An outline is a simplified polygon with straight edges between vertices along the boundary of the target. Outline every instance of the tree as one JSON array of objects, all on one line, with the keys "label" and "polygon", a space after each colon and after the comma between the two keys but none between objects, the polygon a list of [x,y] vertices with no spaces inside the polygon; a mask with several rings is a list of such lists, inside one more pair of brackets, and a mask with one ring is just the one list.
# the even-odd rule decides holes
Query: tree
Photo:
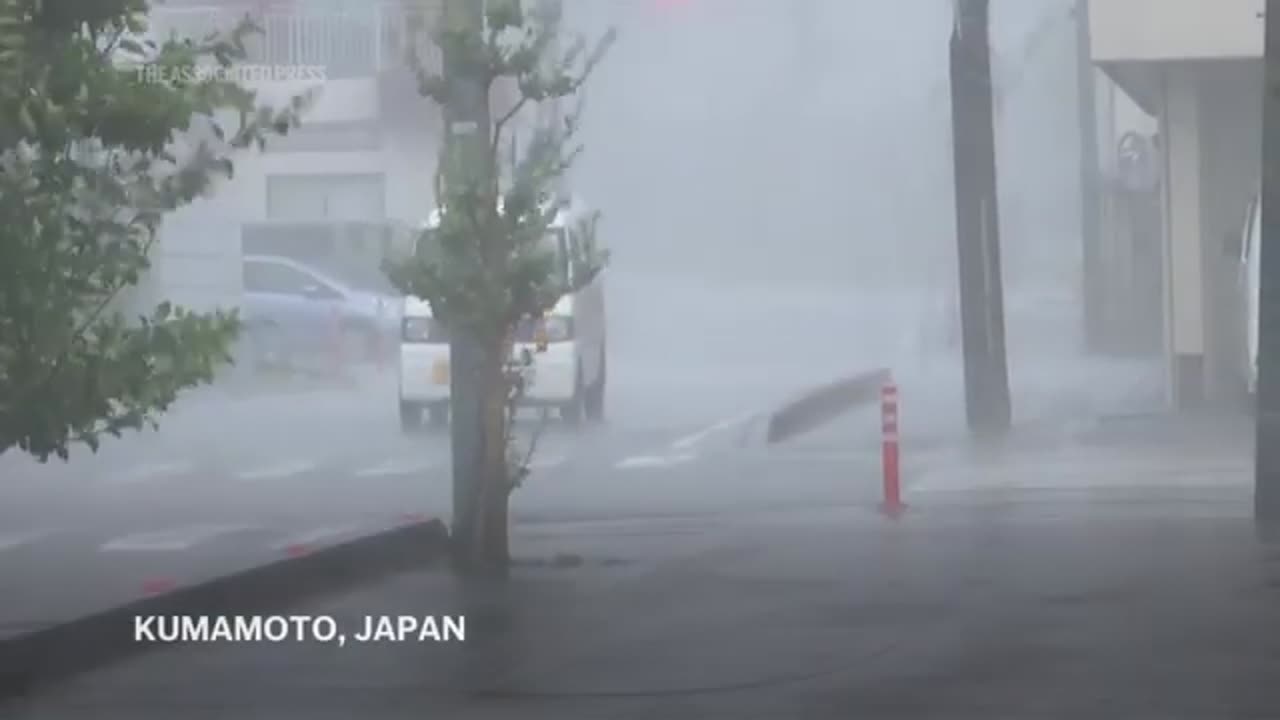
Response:
[{"label": "tree", "polygon": [[[145,317],[126,318],[119,297],[142,278],[163,216],[212,190],[216,179],[233,175],[232,154],[293,128],[310,97],[301,95],[280,111],[256,104],[254,93],[233,81],[229,68],[246,57],[244,39],[257,29],[246,19],[230,34],[158,43],[145,39],[148,0],[97,0],[81,3],[41,0],[0,0],[0,453],[15,447],[45,461],[55,455],[66,460],[70,446],[83,442],[96,451],[102,437],[153,425],[184,388],[211,381],[218,365],[230,361],[229,348],[239,328],[235,312],[195,313],[163,302]],[[239,120],[232,133],[224,128],[230,116]]]},{"label": "tree", "polygon": [[[442,221],[419,246],[434,249],[387,268],[392,280],[403,292],[426,300],[454,343],[454,391],[454,464],[466,481],[455,486],[454,545],[459,569],[466,573],[502,575],[509,564],[507,529],[509,495],[528,474],[528,457],[514,451],[511,420],[522,389],[520,368],[512,362],[514,330],[524,321],[539,322],[561,297],[589,283],[608,261],[595,242],[598,212],[569,230],[575,250],[567,260],[573,271],[567,275],[556,272],[557,257],[542,242],[566,200],[556,189],[582,147],[574,145],[582,104],[566,117],[538,124],[522,149],[507,132],[525,107],[575,97],[614,39],[612,29],[588,51],[586,39],[579,35],[563,54],[555,52],[562,31],[559,12],[529,11],[517,0],[492,0],[485,6],[472,0],[445,0],[441,18],[429,35],[445,60],[443,73],[427,72],[417,56],[420,91],[440,105],[449,133],[433,190]],[[487,102],[498,83],[513,83],[519,92],[511,107],[495,117]]]}]

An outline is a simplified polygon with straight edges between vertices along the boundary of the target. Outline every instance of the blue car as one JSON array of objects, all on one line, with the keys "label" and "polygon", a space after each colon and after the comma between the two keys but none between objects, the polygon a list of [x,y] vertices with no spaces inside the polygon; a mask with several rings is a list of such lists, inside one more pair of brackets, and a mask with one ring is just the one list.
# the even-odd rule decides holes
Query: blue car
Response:
[{"label": "blue car", "polygon": [[261,255],[247,255],[243,257],[244,299],[242,312],[245,328],[245,339],[257,363],[303,369],[330,367],[338,358],[344,363],[367,362],[392,349],[398,337],[403,302],[389,288],[372,279],[357,283],[288,257]]}]

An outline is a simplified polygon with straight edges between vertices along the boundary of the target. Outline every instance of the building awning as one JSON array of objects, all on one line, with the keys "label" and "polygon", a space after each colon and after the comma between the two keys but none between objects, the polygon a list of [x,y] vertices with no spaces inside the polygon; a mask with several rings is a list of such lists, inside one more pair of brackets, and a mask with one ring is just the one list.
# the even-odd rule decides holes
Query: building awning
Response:
[{"label": "building awning", "polygon": [[1160,107],[1162,68],[1163,63],[1142,61],[1096,63],[1098,67],[1104,72],[1147,114],[1154,116],[1159,114]]}]

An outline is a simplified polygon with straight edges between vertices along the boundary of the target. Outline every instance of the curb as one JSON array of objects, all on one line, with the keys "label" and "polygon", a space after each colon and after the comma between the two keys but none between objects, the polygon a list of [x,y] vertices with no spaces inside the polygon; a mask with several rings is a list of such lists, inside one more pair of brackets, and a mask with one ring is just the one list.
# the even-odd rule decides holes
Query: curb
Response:
[{"label": "curb", "polygon": [[880,387],[892,378],[888,369],[877,369],[830,382],[809,391],[770,413],[767,420],[766,443],[775,444],[787,440],[814,429],[855,407],[879,402]]},{"label": "curb", "polygon": [[80,674],[154,650],[173,646],[167,643],[136,643],[132,631],[135,615],[227,616],[278,613],[297,605],[406,572],[432,566],[447,553],[448,530],[440,519],[412,524],[190,586],[0,642],[0,703],[16,700],[39,688],[66,681]]}]

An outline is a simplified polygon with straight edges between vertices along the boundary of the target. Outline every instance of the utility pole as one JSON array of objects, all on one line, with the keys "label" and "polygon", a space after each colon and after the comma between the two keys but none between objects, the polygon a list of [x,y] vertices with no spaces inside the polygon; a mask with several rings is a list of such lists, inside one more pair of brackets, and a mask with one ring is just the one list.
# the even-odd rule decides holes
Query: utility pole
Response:
[{"label": "utility pole", "polygon": [[[443,74],[449,92],[443,107],[446,135],[444,184],[448,187],[476,187],[489,182],[490,163],[488,159],[492,122],[487,83],[476,67],[478,58],[474,56],[483,36],[485,9],[485,0],[444,0],[442,21],[456,36],[469,38],[467,43],[447,43],[443,59]],[[475,507],[477,484],[481,482],[484,395],[479,370],[484,366],[482,345],[462,328],[450,328],[450,364],[452,480],[452,525],[455,559],[472,557],[473,527],[481,508]]]},{"label": "utility pole", "polygon": [[950,42],[950,55],[956,219],[966,410],[970,431],[981,434],[1001,434],[1011,426],[1011,411],[1004,329],[995,148],[993,98],[990,61],[988,0],[955,0],[955,22]]},{"label": "utility pole", "polygon": [[1102,350],[1109,342],[1104,310],[1107,304],[1107,295],[1101,258],[1101,229],[1099,149],[1098,144],[1095,73],[1091,57],[1091,44],[1089,20],[1089,0],[1077,0],[1075,16],[1077,35],[1078,69],[1078,102],[1080,141],[1082,265],[1082,298],[1084,337],[1087,350],[1091,352]]},{"label": "utility pole", "polygon": [[1269,244],[1280,241],[1280,0],[1266,0],[1264,45],[1265,71],[1263,111],[1260,255],[1257,405],[1255,456],[1255,520],[1261,534],[1268,539],[1280,538],[1280,254],[1270,252]]}]

